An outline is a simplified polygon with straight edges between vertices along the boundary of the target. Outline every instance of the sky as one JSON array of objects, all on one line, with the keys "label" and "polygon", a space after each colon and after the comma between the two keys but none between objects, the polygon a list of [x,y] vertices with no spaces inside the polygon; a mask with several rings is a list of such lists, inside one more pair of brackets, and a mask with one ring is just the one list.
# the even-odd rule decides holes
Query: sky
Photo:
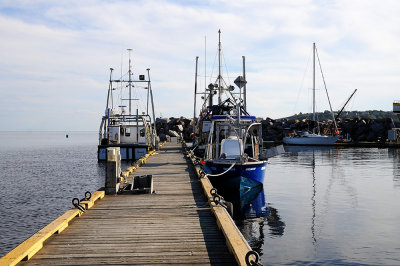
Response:
[{"label": "sky", "polygon": [[[255,0],[241,1],[215,0],[195,1],[167,0],[163,1],[91,0],[82,1],[18,0],[0,0],[0,107],[0,130],[98,130],[105,109],[110,66],[119,74],[122,63],[125,73],[128,60],[127,48],[133,49],[131,55],[135,75],[144,74],[150,67],[156,117],[193,117],[193,98],[195,75],[195,58],[199,55],[199,90],[214,80],[217,70],[214,62],[217,51],[219,28],[223,51],[223,73],[226,80],[231,82],[242,73],[242,56],[246,56],[247,100],[249,113],[261,117],[278,118],[311,111],[312,81],[312,42],[316,44],[333,110],[339,110],[355,88],[359,90],[346,108],[350,110],[392,110],[392,102],[400,98],[400,1],[394,0],[347,0],[325,1],[297,0],[263,1]],[[317,111],[329,110],[319,69],[317,69]]]}]

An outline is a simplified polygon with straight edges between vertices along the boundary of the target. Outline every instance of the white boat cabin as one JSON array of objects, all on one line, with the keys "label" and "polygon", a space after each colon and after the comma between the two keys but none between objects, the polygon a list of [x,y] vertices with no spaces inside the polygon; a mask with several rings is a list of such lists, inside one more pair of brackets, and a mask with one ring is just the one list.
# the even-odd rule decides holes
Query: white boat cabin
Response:
[{"label": "white boat cabin", "polygon": [[241,139],[240,139],[236,136],[231,136],[226,139],[221,140],[221,156],[225,159],[235,159],[240,157],[243,153],[243,143]]},{"label": "white boat cabin", "polygon": [[144,125],[140,126],[134,125],[118,125],[114,126],[109,126],[109,139],[110,143],[117,144],[149,144],[147,139],[146,138],[146,128]]},{"label": "white boat cabin", "polygon": [[236,160],[247,156],[257,160],[262,149],[262,131],[261,124],[255,122],[256,118],[252,116],[241,116],[239,122],[237,122],[237,118],[226,115],[218,115],[212,117],[212,122],[209,135],[208,136],[208,141],[205,158],[208,160]]}]

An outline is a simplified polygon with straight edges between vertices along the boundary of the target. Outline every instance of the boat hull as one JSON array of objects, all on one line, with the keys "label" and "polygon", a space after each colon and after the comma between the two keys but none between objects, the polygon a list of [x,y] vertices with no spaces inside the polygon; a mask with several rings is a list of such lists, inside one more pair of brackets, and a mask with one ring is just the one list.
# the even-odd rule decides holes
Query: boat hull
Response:
[{"label": "boat hull", "polygon": [[283,139],[283,143],[289,145],[303,145],[312,146],[310,145],[319,146],[323,146],[334,145],[334,144],[338,139],[338,137],[328,136],[314,136],[312,137],[284,137]]},{"label": "boat hull", "polygon": [[218,189],[218,193],[223,195],[227,193],[244,191],[258,187],[263,187],[264,178],[267,164],[267,161],[254,162],[243,164],[237,164],[231,169],[226,173],[220,176],[211,176],[214,175],[219,174],[224,172],[231,166],[231,162],[222,163],[220,162],[208,161],[205,168],[206,172],[212,175],[207,178],[209,178],[214,187]]}]

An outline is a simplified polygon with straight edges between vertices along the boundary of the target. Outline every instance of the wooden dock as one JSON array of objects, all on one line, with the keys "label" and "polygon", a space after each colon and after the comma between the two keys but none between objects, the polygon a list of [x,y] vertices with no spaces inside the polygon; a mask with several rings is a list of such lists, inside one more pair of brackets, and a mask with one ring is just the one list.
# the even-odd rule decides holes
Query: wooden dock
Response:
[{"label": "wooden dock", "polygon": [[138,264],[142,265],[155,264],[200,264],[209,265],[224,264],[233,265],[237,264],[233,255],[229,252],[224,235],[219,229],[215,218],[203,190],[202,185],[181,150],[181,144],[175,143],[168,143],[155,155],[148,158],[146,164],[135,170],[134,175],[153,175],[155,194],[139,194],[109,195],[97,201],[95,205],[70,223],[61,234],[55,234],[46,241],[43,247],[29,261],[22,261],[20,265],[87,265],[110,264]]}]

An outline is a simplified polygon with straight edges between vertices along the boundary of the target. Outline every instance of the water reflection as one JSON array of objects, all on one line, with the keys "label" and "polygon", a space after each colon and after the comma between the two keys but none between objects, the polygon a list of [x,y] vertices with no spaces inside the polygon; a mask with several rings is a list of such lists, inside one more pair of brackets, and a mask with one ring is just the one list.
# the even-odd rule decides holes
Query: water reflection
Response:
[{"label": "water reflection", "polygon": [[[306,170],[305,175],[311,177],[311,184],[309,184],[309,188],[311,191],[310,201],[311,213],[310,229],[311,235],[311,242],[314,247],[317,245],[318,240],[317,231],[322,231],[324,226],[322,217],[327,213],[331,204],[332,192],[337,184],[342,187],[342,191],[346,193],[349,196],[350,200],[345,202],[353,207],[357,207],[357,192],[350,182],[344,177],[345,175],[342,168],[338,166],[339,155],[340,151],[336,148],[332,146],[285,146],[285,150],[292,159],[297,159]],[[361,158],[367,158],[368,155],[356,152],[353,156],[357,161]],[[330,171],[323,171],[323,167],[325,163],[329,166]],[[322,189],[325,185],[325,189],[317,193],[317,188]],[[321,218],[317,217],[317,207]],[[317,201],[319,198],[319,207]],[[318,157],[318,165],[316,161]]]},{"label": "water reflection", "polygon": [[270,210],[269,214],[266,218],[267,220],[267,224],[269,227],[269,232],[271,236],[281,236],[284,234],[285,226],[286,226],[285,222],[282,221],[277,209],[270,206],[269,205],[269,210]]},{"label": "water reflection", "polygon": [[278,221],[285,221],[280,235],[272,234],[271,219],[273,211],[269,203],[269,213],[262,224],[244,222],[245,226],[253,228],[263,227],[263,238],[264,244],[261,248],[262,262],[273,265],[312,264],[333,264],[337,263],[348,264],[398,264],[400,258],[398,254],[400,230],[397,225],[400,212],[400,189],[400,150],[322,147],[292,147],[285,147],[286,153],[270,159],[265,180],[264,188],[269,202],[273,202],[273,206],[279,210]]},{"label": "water reflection", "polygon": [[314,147],[312,146],[285,146],[285,151],[290,153],[295,154],[298,156],[298,153],[307,153],[311,154],[311,158],[310,163],[312,172],[312,186],[311,207],[312,211],[311,222],[311,228],[312,244],[315,246],[317,242],[316,234],[315,234],[316,212],[316,196],[317,190],[316,181],[316,177],[315,166],[316,168],[315,153],[318,152],[322,153],[325,152],[329,152],[333,150],[333,147],[327,146]]},{"label": "water reflection", "polygon": [[400,188],[400,149],[388,149],[388,154],[389,158],[391,158],[393,162],[393,177],[394,187],[399,188]]},{"label": "water reflection", "polygon": [[270,236],[279,237],[283,235],[285,230],[285,223],[282,221],[277,209],[266,203],[266,195],[262,185],[251,189],[248,189],[235,193],[224,194],[223,197],[228,201],[233,203],[233,211],[234,209],[233,217],[239,229],[251,247],[261,255],[263,254],[262,248],[265,241],[265,229],[268,228]]},{"label": "water reflection", "polygon": [[317,241],[317,240],[315,236],[315,227],[316,209],[316,187],[315,168],[315,152],[313,149],[312,154],[312,163],[311,161],[312,169],[312,198],[311,196],[312,205],[311,203],[312,209],[312,217],[311,230],[313,242],[314,247]]},{"label": "water reflection", "polygon": [[256,218],[260,217],[264,217],[268,215],[269,211],[268,207],[265,201],[265,197],[263,187],[262,185],[248,190],[240,191],[240,198],[236,198],[233,203],[236,210],[234,213],[234,218],[237,219]]},{"label": "water reflection", "polygon": [[[253,218],[266,217],[269,213],[269,209],[265,201],[265,196],[263,188],[264,186],[260,185],[255,187],[238,191],[224,191],[224,193],[221,193],[224,199],[229,202],[233,203],[233,218],[238,220],[242,219]],[[222,190],[217,185],[218,192]]]}]

